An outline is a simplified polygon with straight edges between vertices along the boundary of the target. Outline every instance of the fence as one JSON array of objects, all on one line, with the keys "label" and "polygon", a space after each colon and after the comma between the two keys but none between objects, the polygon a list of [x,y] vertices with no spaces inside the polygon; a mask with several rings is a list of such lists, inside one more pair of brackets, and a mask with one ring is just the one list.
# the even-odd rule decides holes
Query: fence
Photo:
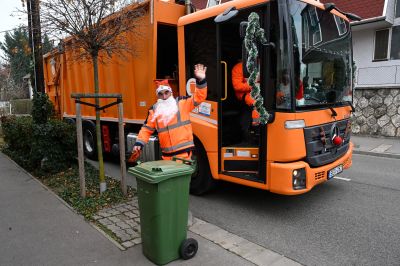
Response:
[{"label": "fence", "polygon": [[389,87],[400,86],[400,65],[391,65],[393,66],[388,66],[366,67],[362,67],[358,68],[357,73],[357,87]]}]

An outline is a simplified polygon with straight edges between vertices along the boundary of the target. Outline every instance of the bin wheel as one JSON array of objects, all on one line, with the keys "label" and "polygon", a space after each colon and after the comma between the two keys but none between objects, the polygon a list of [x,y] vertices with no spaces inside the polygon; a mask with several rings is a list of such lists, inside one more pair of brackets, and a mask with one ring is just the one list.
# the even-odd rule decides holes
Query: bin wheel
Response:
[{"label": "bin wheel", "polygon": [[196,255],[198,248],[198,243],[195,239],[189,238],[183,241],[180,247],[180,255],[182,259],[187,260],[192,258]]}]

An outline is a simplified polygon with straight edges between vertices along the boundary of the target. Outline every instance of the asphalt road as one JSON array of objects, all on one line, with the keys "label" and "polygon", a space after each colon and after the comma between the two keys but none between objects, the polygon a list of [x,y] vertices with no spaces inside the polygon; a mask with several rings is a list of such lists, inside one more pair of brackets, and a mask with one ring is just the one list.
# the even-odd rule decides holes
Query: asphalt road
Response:
[{"label": "asphalt road", "polygon": [[224,229],[306,265],[400,265],[400,177],[398,169],[400,161],[395,159],[381,158],[371,156],[353,155],[354,162],[352,168],[342,173],[339,177],[350,178],[350,181],[335,179],[329,181],[315,188],[307,194],[298,196],[282,196],[259,190],[223,183],[214,193],[201,197],[191,196],[190,206],[193,215],[223,228]]},{"label": "asphalt road", "polygon": [[[353,167],[339,175],[347,180],[333,179],[315,188],[307,194],[296,196],[282,196],[259,190],[222,182],[214,192],[201,197],[190,196],[190,208],[194,216],[207,221],[244,238],[306,265],[400,265],[400,176],[398,169],[400,165],[400,160],[362,155],[353,155]],[[118,165],[113,165],[117,176],[119,172]],[[130,185],[135,185],[130,177]],[[106,170],[112,167],[107,163]]]}]

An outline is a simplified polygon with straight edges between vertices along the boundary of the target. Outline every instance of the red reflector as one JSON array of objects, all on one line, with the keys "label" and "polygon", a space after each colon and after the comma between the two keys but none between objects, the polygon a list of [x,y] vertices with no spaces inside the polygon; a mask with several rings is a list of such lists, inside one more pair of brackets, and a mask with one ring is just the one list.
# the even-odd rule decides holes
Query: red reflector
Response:
[{"label": "red reflector", "polygon": [[339,136],[337,136],[333,138],[333,144],[337,146],[341,145],[343,141],[341,137]]}]

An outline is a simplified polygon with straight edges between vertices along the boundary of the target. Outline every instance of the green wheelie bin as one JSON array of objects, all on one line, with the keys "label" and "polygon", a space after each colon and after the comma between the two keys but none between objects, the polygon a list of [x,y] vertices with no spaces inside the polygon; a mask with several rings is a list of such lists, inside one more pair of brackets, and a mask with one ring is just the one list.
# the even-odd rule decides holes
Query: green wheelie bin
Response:
[{"label": "green wheelie bin", "polygon": [[145,162],[129,169],[129,172],[136,177],[137,184],[143,254],[150,260],[156,264],[161,265],[168,263],[179,258],[190,259],[196,254],[198,247],[197,241],[193,239],[186,239],[187,235],[189,187],[191,176],[194,170],[192,166],[185,163],[179,163],[175,161],[167,161],[161,160],[159,161]]}]

